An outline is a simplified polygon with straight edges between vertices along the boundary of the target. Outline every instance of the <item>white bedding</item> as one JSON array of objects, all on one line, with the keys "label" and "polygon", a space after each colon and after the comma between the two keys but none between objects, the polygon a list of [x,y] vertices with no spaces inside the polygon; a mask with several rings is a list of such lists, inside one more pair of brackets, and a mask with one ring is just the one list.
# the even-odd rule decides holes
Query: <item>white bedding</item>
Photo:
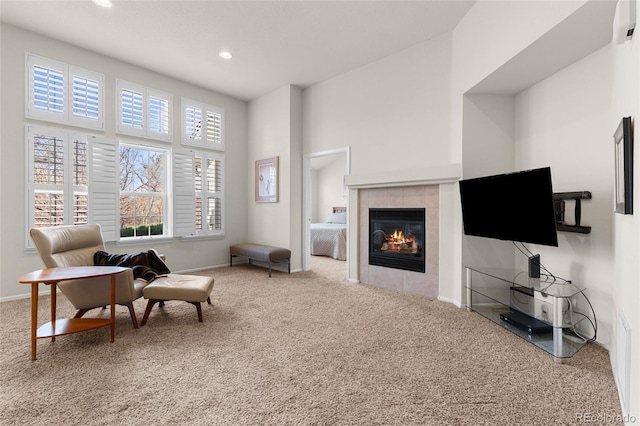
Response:
[{"label": "white bedding", "polygon": [[316,255],[329,256],[339,260],[346,260],[346,224],[328,223],[311,223],[311,254]]}]

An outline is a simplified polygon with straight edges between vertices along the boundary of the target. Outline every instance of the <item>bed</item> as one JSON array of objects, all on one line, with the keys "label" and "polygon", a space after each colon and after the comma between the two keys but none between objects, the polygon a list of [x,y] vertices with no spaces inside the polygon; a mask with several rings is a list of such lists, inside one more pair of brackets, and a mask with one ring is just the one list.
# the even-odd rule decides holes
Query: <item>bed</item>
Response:
[{"label": "bed", "polygon": [[346,260],[346,207],[333,207],[332,212],[326,222],[311,224],[310,239],[310,251],[311,255],[322,256],[328,256],[338,260]]}]

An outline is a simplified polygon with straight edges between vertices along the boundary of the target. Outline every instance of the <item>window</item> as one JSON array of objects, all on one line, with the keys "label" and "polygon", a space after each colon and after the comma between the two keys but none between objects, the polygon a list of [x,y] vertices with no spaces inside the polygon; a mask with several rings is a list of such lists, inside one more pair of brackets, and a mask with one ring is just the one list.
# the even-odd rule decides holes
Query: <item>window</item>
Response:
[{"label": "window", "polygon": [[182,144],[218,150],[224,150],[224,109],[188,99],[182,98]]},{"label": "window", "polygon": [[224,155],[210,152],[198,152],[190,150],[179,150],[174,153],[174,186],[175,236],[224,236],[225,230],[224,197]]},{"label": "window", "polygon": [[28,97],[26,111],[26,116],[29,118],[95,129],[104,130],[103,107],[104,75],[27,53],[27,65]]},{"label": "window", "polygon": [[222,234],[224,229],[223,214],[223,201],[224,197],[223,184],[223,158],[220,154],[201,153],[195,152],[195,223],[196,235]]},{"label": "window", "polygon": [[122,80],[117,80],[116,84],[117,88],[118,116],[117,129],[119,133],[150,138],[163,141],[172,141],[171,122],[171,115],[172,95],[167,93],[156,90]]},{"label": "window", "polygon": [[166,228],[167,220],[167,190],[166,192],[168,150],[145,146],[120,143],[119,150],[120,196],[119,200],[120,210],[120,238],[161,236],[170,234]]},{"label": "window", "polygon": [[29,213],[29,228],[88,223],[88,144],[86,135],[44,128],[29,126],[27,130],[28,145],[28,178],[27,185]]}]

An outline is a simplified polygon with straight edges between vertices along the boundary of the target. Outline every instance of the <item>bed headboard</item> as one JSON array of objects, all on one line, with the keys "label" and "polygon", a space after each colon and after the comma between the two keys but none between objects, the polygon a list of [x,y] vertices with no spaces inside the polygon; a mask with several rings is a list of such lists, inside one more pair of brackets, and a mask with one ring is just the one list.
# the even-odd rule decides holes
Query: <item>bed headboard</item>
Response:
[{"label": "bed headboard", "polygon": [[346,212],[347,208],[348,207],[341,206],[343,207],[332,207],[332,212],[335,213],[342,212]]}]

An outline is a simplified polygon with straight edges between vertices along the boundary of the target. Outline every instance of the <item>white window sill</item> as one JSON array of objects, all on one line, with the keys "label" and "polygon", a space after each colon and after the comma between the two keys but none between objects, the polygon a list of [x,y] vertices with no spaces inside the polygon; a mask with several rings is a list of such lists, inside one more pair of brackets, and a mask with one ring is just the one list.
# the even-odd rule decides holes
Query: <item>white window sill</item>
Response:
[{"label": "white window sill", "polygon": [[149,246],[151,244],[156,244],[171,243],[174,239],[171,237],[140,237],[138,238],[134,238],[123,240],[116,241],[115,244],[117,246],[126,246],[145,245]]},{"label": "white window sill", "polygon": [[182,240],[187,241],[209,240],[222,240],[226,237],[225,236],[224,234],[218,234],[214,235],[195,235],[185,236],[181,237]]}]

